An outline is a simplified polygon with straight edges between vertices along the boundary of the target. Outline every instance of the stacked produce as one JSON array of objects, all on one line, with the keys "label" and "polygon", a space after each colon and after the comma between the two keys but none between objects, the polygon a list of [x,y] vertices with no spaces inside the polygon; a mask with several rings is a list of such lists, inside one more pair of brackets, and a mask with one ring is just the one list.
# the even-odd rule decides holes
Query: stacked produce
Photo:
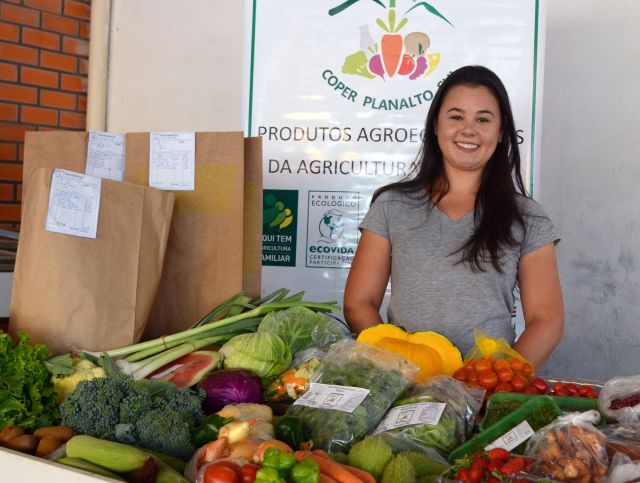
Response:
[{"label": "stacked produce", "polygon": [[240,293],[221,304],[187,330],[158,339],[97,353],[80,350],[52,358],[45,345],[32,345],[23,333],[17,342],[0,333],[0,445],[120,481],[154,483],[170,482],[183,483],[273,482],[280,483],[400,483],[446,481],[551,481],[630,481],[640,473],[640,376],[614,378],[598,391],[599,385],[535,378],[534,368],[505,342],[476,332],[476,347],[464,357],[450,341],[436,332],[410,333],[387,323],[363,331],[356,339],[332,312],[339,310],[335,304],[304,301],[303,294],[281,289],[257,301]]}]

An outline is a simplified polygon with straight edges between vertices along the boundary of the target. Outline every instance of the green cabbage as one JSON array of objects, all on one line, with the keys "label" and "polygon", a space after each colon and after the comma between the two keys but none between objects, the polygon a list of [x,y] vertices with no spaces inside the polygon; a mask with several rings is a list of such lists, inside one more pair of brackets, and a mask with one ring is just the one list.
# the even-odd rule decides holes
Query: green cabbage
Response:
[{"label": "green cabbage", "polygon": [[300,351],[309,348],[326,348],[335,342],[344,338],[348,335],[348,330],[340,321],[315,312],[305,307],[294,307],[284,310],[271,312],[264,317],[257,330],[278,335],[287,344],[294,355]]},{"label": "green cabbage", "polygon": [[288,345],[277,335],[264,331],[235,336],[222,346],[219,351],[224,357],[223,364],[225,368],[230,369],[240,368],[250,370],[261,377],[263,384],[267,384],[278,375],[288,368],[292,359],[292,355]]}]

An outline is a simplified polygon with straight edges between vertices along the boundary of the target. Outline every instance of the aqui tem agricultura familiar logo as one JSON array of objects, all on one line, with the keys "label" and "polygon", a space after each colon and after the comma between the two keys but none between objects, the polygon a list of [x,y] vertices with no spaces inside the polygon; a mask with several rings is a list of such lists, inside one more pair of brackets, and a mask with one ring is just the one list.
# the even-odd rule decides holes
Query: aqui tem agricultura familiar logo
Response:
[{"label": "aqui tem agricultura familiar logo", "polygon": [[[424,1],[418,2],[405,1],[410,7],[405,10],[396,8],[396,0],[369,0],[382,7],[381,16],[371,20],[371,22],[360,26],[360,50],[346,55],[341,68],[341,74],[329,68],[322,71],[322,76],[327,85],[348,101],[360,104],[364,107],[376,110],[399,110],[412,108],[431,102],[434,93],[429,88],[401,98],[380,98],[357,91],[348,85],[348,79],[342,75],[363,77],[374,82],[386,82],[388,86],[387,91],[392,92],[393,81],[402,80],[416,81],[425,78],[434,72],[440,63],[441,53],[430,51],[431,39],[427,33],[412,29],[411,17],[425,11],[454,27],[452,23],[432,5]],[[347,0],[327,12],[332,16],[337,15],[362,0]]]},{"label": "aqui tem agricultura familiar logo", "polygon": [[361,196],[359,192],[336,191],[309,191],[308,200],[306,266],[310,268],[350,268],[358,241],[358,225]]},{"label": "aqui tem agricultura familiar logo", "polygon": [[294,267],[296,262],[296,243],[298,208],[298,190],[276,190],[264,189],[263,194],[263,224],[262,247],[262,266],[279,266]]}]

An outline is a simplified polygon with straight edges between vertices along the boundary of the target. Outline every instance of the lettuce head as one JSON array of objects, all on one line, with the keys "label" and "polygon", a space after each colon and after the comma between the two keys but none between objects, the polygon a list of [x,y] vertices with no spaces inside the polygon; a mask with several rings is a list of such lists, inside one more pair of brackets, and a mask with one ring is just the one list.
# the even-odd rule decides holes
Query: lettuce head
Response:
[{"label": "lettuce head", "polygon": [[235,336],[222,346],[219,351],[224,357],[223,364],[225,368],[230,369],[240,368],[250,370],[261,377],[263,384],[268,384],[278,375],[287,369],[293,358],[289,347],[278,335],[268,332],[259,332],[252,333]]}]

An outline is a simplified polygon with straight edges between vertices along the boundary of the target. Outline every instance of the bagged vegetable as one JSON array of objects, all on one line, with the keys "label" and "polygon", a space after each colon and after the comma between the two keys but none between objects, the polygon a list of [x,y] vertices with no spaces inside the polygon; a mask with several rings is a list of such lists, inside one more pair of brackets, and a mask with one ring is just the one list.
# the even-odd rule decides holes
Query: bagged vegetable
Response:
[{"label": "bagged vegetable", "polygon": [[624,423],[635,424],[640,422],[640,375],[625,377],[616,377],[606,381],[598,397],[598,407],[601,413],[609,420],[614,420]]},{"label": "bagged vegetable", "polygon": [[396,402],[373,433],[387,437],[404,439],[425,447],[432,448],[445,457],[471,434],[476,417],[482,405],[485,390],[461,382],[447,376],[434,376],[426,385],[414,385]]},{"label": "bagged vegetable", "polygon": [[572,413],[559,417],[552,423],[539,430],[527,443],[526,455],[539,459],[529,471],[534,474],[562,481],[573,481],[596,482],[604,481],[604,477],[607,471],[609,461],[605,445],[605,436],[593,426],[600,421],[600,414],[595,409],[581,413]]},{"label": "bagged vegetable", "polygon": [[316,348],[312,348],[299,352],[295,357],[290,368],[281,374],[266,388],[264,396],[265,400],[270,401],[292,401],[296,399],[308,389],[312,378],[319,366],[321,360],[324,356],[325,352]]},{"label": "bagged vegetable", "polygon": [[294,356],[300,351],[310,348],[327,348],[334,343],[349,336],[350,332],[344,323],[333,317],[316,312],[304,307],[293,307],[285,310],[269,312],[260,323],[258,330],[268,332],[279,336],[289,347]]},{"label": "bagged vegetable", "polygon": [[351,340],[343,340],[333,345],[321,362],[308,391],[293,403],[285,414],[298,417],[306,423],[310,430],[314,446],[331,453],[346,452],[353,443],[361,439],[377,425],[393,402],[408,385],[419,369],[400,356],[368,344],[358,343]]}]

